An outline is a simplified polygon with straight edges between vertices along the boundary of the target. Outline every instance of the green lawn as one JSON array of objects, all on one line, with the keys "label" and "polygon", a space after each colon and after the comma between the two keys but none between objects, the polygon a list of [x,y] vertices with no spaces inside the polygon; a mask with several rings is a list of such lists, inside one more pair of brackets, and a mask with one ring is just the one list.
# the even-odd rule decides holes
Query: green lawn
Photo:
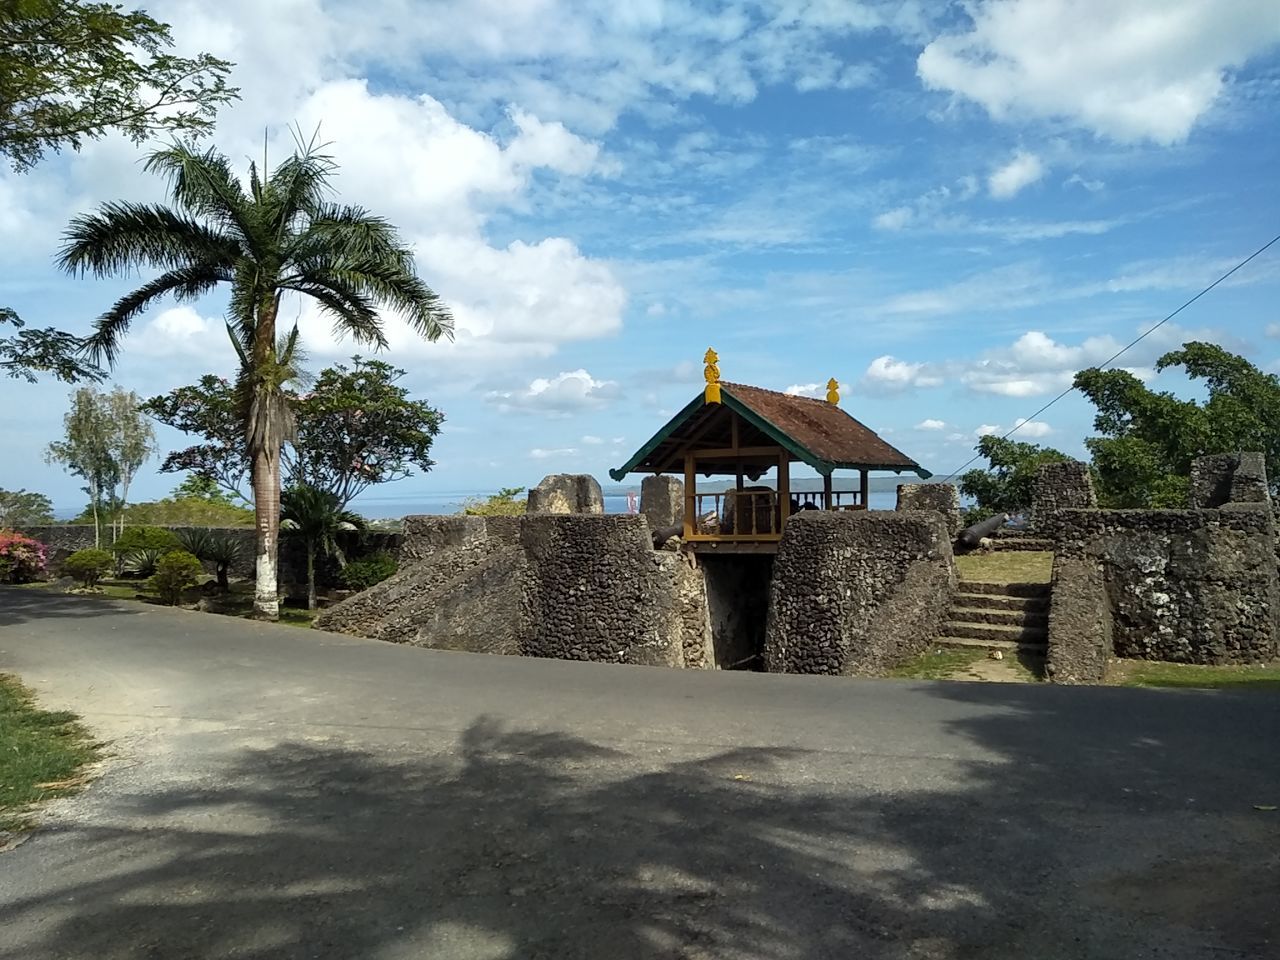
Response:
[{"label": "green lawn", "polygon": [[13,678],[0,674],[0,832],[20,830],[29,825],[30,806],[39,801],[72,793],[84,784],[82,768],[97,756],[99,749],[72,713],[44,711],[35,706],[29,691]]},{"label": "green lawn", "polygon": [[1107,683],[1115,685],[1145,687],[1220,689],[1225,688],[1241,688],[1263,690],[1280,690],[1280,663],[1242,666],[1208,666],[1135,660],[1113,660],[1108,667]]},{"label": "green lawn", "polygon": [[955,556],[955,563],[959,577],[963,580],[1006,583],[1016,582],[1039,583],[1049,583],[1052,576],[1053,553],[1049,552],[1031,551],[998,551]]},{"label": "green lawn", "polygon": [[937,680],[949,678],[978,662],[987,659],[987,651],[979,649],[951,649],[941,648],[930,650],[892,669],[888,676],[896,678]]}]

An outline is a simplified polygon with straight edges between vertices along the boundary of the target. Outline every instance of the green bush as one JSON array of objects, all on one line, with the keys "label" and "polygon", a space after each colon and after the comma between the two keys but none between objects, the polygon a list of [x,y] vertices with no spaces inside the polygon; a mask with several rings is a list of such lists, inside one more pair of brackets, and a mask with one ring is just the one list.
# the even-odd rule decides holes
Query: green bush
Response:
[{"label": "green bush", "polygon": [[358,591],[365,590],[388,578],[396,572],[398,564],[394,556],[384,551],[378,551],[364,558],[349,563],[339,572],[339,579],[346,588]]},{"label": "green bush", "polygon": [[112,545],[111,550],[119,556],[141,550],[156,550],[165,551],[178,548],[180,544],[177,536],[170,530],[152,526],[126,527]]},{"label": "green bush", "polygon": [[85,548],[74,552],[63,561],[62,568],[64,575],[70,576],[79,581],[82,587],[90,589],[95,588],[99,580],[113,569],[115,560],[110,552],[101,549]]},{"label": "green bush", "polygon": [[154,575],[150,579],[150,585],[157,593],[162,603],[170,605],[179,605],[182,601],[184,591],[198,583],[203,573],[203,568],[198,558],[186,551],[181,549],[168,552],[159,559]]}]

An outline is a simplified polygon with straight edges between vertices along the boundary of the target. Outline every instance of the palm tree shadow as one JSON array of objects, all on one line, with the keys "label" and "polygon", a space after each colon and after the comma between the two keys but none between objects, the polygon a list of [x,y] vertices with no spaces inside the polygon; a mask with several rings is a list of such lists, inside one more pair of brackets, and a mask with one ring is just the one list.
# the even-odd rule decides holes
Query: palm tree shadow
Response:
[{"label": "palm tree shadow", "polygon": [[[211,780],[125,797],[117,823],[66,826],[38,839],[56,888],[6,905],[1,916],[12,937],[0,957],[133,958],[431,957],[550,958],[753,957],[1126,957],[1185,935],[1163,933],[1166,917],[1140,922],[1082,894],[1082,863],[1101,856],[1141,817],[1163,831],[1184,800],[1161,786],[1179,778],[1176,750],[1192,738],[1158,723],[1154,701],[1101,701],[1090,711],[1096,719],[1070,729],[1062,696],[938,683],[936,695],[979,708],[954,726],[981,751],[956,763],[957,775],[945,784],[929,782],[940,758],[888,757],[904,784],[888,793],[863,787],[861,772],[874,756],[845,768],[840,757],[794,749],[742,748],[664,760],[660,749],[640,756],[565,733],[521,730],[482,717],[444,751],[406,744],[393,759],[331,745],[292,743],[235,754]],[[1214,803],[1241,791],[1251,776],[1233,765],[1204,797]],[[1145,727],[1144,734],[1088,740],[1121,717]],[[86,857],[115,871],[85,878],[70,861]],[[1230,765],[1252,749],[1242,742],[1218,755]],[[1185,705],[1196,720],[1218,715],[1204,701]],[[1218,732],[1254,722],[1243,711]],[[1280,788],[1273,770],[1265,787]]]}]

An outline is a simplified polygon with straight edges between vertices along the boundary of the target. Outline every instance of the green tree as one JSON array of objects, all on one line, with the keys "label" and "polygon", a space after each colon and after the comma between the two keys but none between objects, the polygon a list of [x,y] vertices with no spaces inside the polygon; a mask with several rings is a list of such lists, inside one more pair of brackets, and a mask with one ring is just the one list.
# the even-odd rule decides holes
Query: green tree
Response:
[{"label": "green tree", "polygon": [[157,269],[160,274],[119,300],[98,321],[88,344],[93,359],[113,363],[131,321],[151,304],[168,295],[191,301],[224,284],[230,284],[228,331],[241,362],[237,397],[251,474],[257,525],[255,615],[278,619],[277,578],[281,449],[294,427],[285,391],[297,342],[296,326],[281,348],[276,336],[281,297],[287,292],[314,298],[340,331],[376,348],[387,347],[378,305],[395,308],[414,331],[431,340],[452,332],[449,311],[415,273],[412,253],[389,223],[360,208],[328,201],[335,164],[311,142],[269,172],[250,163],[247,190],[233,174],[228,159],[212,150],[201,153],[181,144],[151,154],[145,169],[169,178],[172,207],[132,203],[111,203],[72,222],[59,263],[70,273],[112,276],[136,268]]},{"label": "green tree", "polygon": [[34,383],[39,373],[49,373],[62,382],[72,383],[84,380],[98,383],[105,376],[97,366],[84,360],[80,354],[83,344],[81,339],[71,334],[51,328],[37,329],[25,329],[25,324],[11,308],[0,307],[0,326],[8,324],[19,331],[13,337],[0,337],[0,371],[10,378],[22,378]]},{"label": "green tree", "polygon": [[1208,391],[1204,403],[1179,398],[1167,391],[1153,391],[1127,371],[1088,369],[1076,374],[1075,385],[1097,408],[1094,425],[1100,436],[1088,439],[1101,501],[1112,507],[1186,507],[1191,463],[1198,456],[1255,449],[1264,452],[1272,492],[1280,492],[1280,378],[1262,371],[1246,359],[1213,344],[1192,341],[1158,359],[1156,369],[1182,368],[1193,381],[1203,381]]},{"label": "green tree", "polygon": [[485,498],[470,498],[464,502],[462,512],[467,515],[486,516],[513,516],[525,514],[527,507],[527,498],[520,496],[526,492],[524,487],[518,488],[501,488],[497,493]]},{"label": "green tree", "polygon": [[156,448],[153,428],[139,410],[139,399],[136,394],[118,387],[105,394],[93,387],[81,387],[71,397],[71,408],[64,418],[65,439],[48,444],[46,461],[62,463],[69,472],[85,480],[95,529],[95,546],[101,546],[101,524],[104,519],[123,530],[122,508],[126,505],[131,483],[141,465],[154,454]]},{"label": "green tree", "polygon": [[406,372],[387,363],[356,356],[349,367],[339,363],[322,371],[309,391],[297,402],[297,433],[286,457],[290,484],[312,486],[332,492],[343,508],[369,486],[403,479],[413,474],[412,466],[426,473],[434,464],[428,453],[445,417],[426,402],[410,400],[408,389],[398,384]]},{"label": "green tree", "polygon": [[282,521],[286,531],[302,540],[307,560],[308,609],[316,609],[317,603],[315,560],[318,549],[337,559],[340,567],[345,565],[345,559],[338,542],[338,534],[343,531],[353,531],[365,528],[363,518],[343,508],[335,494],[330,491],[304,485],[287,488],[281,495]]},{"label": "green tree", "polygon": [[31,168],[48,150],[79,149],[84,142],[117,130],[139,144],[163,131],[196,136],[211,131],[218,108],[238,95],[226,82],[232,64],[204,53],[188,60],[168,53],[173,44],[170,28],[140,10],[131,10],[109,3],[90,3],[79,0],[8,0],[0,6],[0,151],[19,172]]},{"label": "green tree", "polygon": [[33,526],[51,524],[54,520],[51,501],[44,495],[24,490],[10,491],[0,489],[0,529],[24,526]]},{"label": "green tree", "polygon": [[245,505],[253,502],[246,494],[252,466],[245,443],[244,414],[233,383],[224,378],[210,374],[202,377],[197,383],[176,388],[168,393],[150,398],[142,404],[143,411],[155,420],[192,436],[200,437],[203,442],[167,453],[160,467],[161,472],[186,472],[214,486]]},{"label": "green tree", "polygon": [[976,500],[977,510],[970,515],[970,523],[997,513],[1017,513],[1029,510],[1032,504],[1034,480],[1038,468],[1046,463],[1066,461],[1070,458],[1055,449],[986,434],[979,441],[975,450],[989,462],[989,468],[968,471],[960,477],[960,492]]}]

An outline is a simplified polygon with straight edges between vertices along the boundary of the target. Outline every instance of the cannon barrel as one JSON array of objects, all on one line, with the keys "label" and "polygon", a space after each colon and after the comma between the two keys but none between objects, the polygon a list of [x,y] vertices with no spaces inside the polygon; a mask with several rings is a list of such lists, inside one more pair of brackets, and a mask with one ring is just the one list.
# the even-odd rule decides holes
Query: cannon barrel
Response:
[{"label": "cannon barrel", "polygon": [[962,530],[959,534],[956,541],[959,546],[966,549],[976,549],[980,544],[981,540],[994,536],[1008,520],[1008,515],[1001,513],[974,524]]}]

